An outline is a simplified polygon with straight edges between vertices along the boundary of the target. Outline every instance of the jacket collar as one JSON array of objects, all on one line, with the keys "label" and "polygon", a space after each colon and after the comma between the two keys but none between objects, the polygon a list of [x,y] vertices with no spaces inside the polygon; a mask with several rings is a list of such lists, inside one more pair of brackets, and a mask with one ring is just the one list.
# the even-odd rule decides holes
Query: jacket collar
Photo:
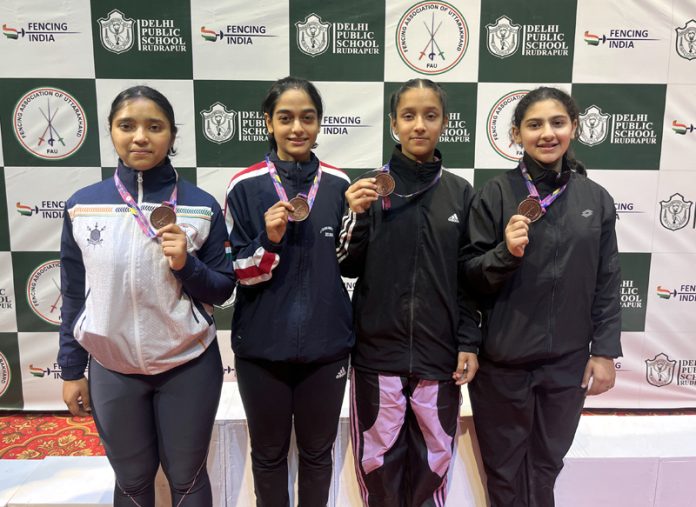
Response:
[{"label": "jacket collar", "polygon": [[319,166],[319,160],[312,151],[309,161],[300,162],[280,160],[275,150],[267,154],[269,158],[275,166],[282,179],[290,180],[294,182],[299,183],[311,180],[315,175]]},{"label": "jacket collar", "polygon": [[544,183],[553,187],[560,187],[569,181],[572,172],[568,164],[567,159],[564,154],[560,173],[557,173],[551,169],[548,169],[542,166],[526,153],[524,153],[523,159],[532,178],[535,183]]},{"label": "jacket collar", "polygon": [[135,197],[138,190],[138,173],[142,174],[143,190],[145,194],[155,193],[163,188],[173,185],[176,181],[176,173],[167,156],[159,166],[143,171],[136,170],[126,166],[119,158],[117,170],[119,178],[123,183],[129,192]]},{"label": "jacket collar", "polygon": [[396,145],[392,154],[390,161],[390,171],[393,171],[405,183],[409,186],[409,191],[411,191],[411,185],[414,185],[416,189],[430,182],[440,171],[442,167],[442,159],[440,151],[435,149],[435,160],[431,162],[421,163],[411,159],[402,153],[401,149],[401,145]]}]

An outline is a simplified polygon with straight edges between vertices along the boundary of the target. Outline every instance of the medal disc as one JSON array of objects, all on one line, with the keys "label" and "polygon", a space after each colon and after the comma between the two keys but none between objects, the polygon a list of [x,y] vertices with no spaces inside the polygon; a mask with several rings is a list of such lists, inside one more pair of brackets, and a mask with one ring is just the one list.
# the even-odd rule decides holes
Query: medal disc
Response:
[{"label": "medal disc", "polygon": [[305,220],[309,216],[310,210],[309,205],[306,199],[299,196],[293,198],[288,202],[294,207],[294,211],[290,213],[290,217],[295,221],[299,222]]},{"label": "medal disc", "polygon": [[378,174],[375,178],[375,183],[377,187],[376,191],[379,196],[385,197],[389,195],[394,191],[395,187],[395,179],[389,174],[385,172]]},{"label": "medal disc", "polygon": [[153,210],[150,216],[150,222],[155,229],[159,229],[167,225],[176,223],[176,213],[171,207],[162,205]]},{"label": "medal disc", "polygon": [[533,222],[537,221],[543,214],[543,210],[539,200],[529,197],[519,203],[517,211],[518,211],[518,214],[522,215],[528,218]]}]

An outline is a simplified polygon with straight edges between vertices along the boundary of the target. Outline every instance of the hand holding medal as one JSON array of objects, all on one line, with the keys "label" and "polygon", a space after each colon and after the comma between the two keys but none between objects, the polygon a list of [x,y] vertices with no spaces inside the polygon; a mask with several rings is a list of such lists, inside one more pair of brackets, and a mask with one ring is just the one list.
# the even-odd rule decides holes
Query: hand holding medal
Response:
[{"label": "hand holding medal", "polygon": [[529,242],[529,236],[528,238],[530,218],[517,213],[511,217],[505,229],[505,241],[508,249],[511,254],[516,257],[523,257],[525,249]]},{"label": "hand holding medal", "polygon": [[278,201],[264,213],[265,229],[269,240],[274,243],[280,243],[286,231],[290,213],[292,213],[294,209],[292,205],[286,201]]},{"label": "hand holding medal", "polygon": [[165,225],[157,230],[157,237],[161,238],[161,246],[164,256],[167,258],[170,268],[175,271],[183,270],[187,257],[187,237],[184,231],[175,223],[170,223]]},{"label": "hand holding medal", "polygon": [[368,210],[371,204],[378,199],[381,194],[379,194],[378,185],[375,177],[363,178],[357,180],[349,187],[345,193],[346,199],[350,209],[356,213],[363,213]]}]

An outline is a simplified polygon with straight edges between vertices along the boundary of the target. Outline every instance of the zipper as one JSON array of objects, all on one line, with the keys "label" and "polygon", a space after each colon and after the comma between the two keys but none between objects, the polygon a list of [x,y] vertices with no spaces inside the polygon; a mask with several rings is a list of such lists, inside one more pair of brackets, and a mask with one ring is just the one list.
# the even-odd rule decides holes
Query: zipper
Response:
[{"label": "zipper", "polygon": [[142,204],[143,194],[143,180],[142,171],[138,171],[137,174],[138,192],[138,196],[137,201],[139,205]]},{"label": "zipper", "polygon": [[[304,293],[302,282],[302,273],[304,256],[306,252],[302,245],[299,245],[301,254],[299,256],[299,260],[297,280],[299,290],[298,295],[298,301],[300,308],[302,305],[302,297]],[[296,358],[299,359],[300,355],[300,346],[302,322],[300,318],[297,323],[296,348]],[[301,169],[301,164],[296,161],[296,170],[293,178],[296,188],[299,188]],[[299,232],[299,227],[293,226],[293,237],[296,242],[298,240]],[[305,312],[298,312],[301,316]]]},{"label": "zipper", "polygon": [[[137,267],[136,263],[139,258],[137,245],[138,235],[138,229],[135,220],[131,220],[131,227],[132,233],[130,255],[130,277],[132,310],[134,317],[134,337],[136,344],[136,348],[140,365],[143,371],[147,371],[144,362],[141,343],[140,332],[139,306],[137,302],[136,279],[135,272]],[[137,191],[137,199],[138,205],[142,205],[143,195],[143,180],[142,171],[137,171],[137,182],[138,186]]]},{"label": "zipper", "polygon": [[551,295],[551,300],[549,308],[548,328],[549,342],[548,353],[553,349],[553,330],[555,326],[554,319],[555,299],[555,295],[558,276],[557,261],[559,251],[556,230],[555,226],[550,230],[552,230],[554,238],[553,244],[555,245],[554,250],[554,257],[552,273],[553,275],[553,279]]},{"label": "zipper", "polygon": [[418,263],[421,232],[420,222],[421,210],[421,204],[419,201],[416,206],[416,227],[417,227],[413,270],[411,292],[409,304],[410,321],[409,324],[409,375],[413,374],[413,331],[415,315],[415,301],[414,301],[416,290],[417,269]]}]

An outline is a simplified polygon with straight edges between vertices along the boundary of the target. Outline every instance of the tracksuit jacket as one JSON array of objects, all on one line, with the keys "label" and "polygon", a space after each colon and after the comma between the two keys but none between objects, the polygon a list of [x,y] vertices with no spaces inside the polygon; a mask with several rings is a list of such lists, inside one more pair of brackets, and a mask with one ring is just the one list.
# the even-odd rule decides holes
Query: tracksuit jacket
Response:
[{"label": "tracksuit jacket", "polygon": [[[348,210],[343,221],[338,254],[344,276],[358,277],[353,296],[357,342],[353,355],[353,366],[366,371],[435,380],[448,380],[456,368],[458,351],[477,352],[480,336],[475,316],[466,294],[466,286],[458,284],[458,263],[466,238],[468,212],[474,191],[468,181],[444,170],[440,181],[424,192],[411,198],[402,198],[392,193],[390,210],[382,210],[381,199],[373,203],[368,212],[357,214]],[[437,176],[442,166],[439,151],[435,162],[419,164],[405,156],[397,145],[390,160],[390,173],[396,181],[395,192],[405,196],[427,187]]]},{"label": "tracksuit jacket", "polygon": [[[66,201],[61,247],[61,289],[63,300],[61,312],[59,363],[65,380],[82,378],[90,354],[104,367],[125,374],[157,374],[185,363],[199,356],[216,337],[212,304],[223,304],[233,292],[234,280],[230,260],[225,253],[226,231],[221,208],[212,196],[182,178],[178,179],[177,223],[186,232],[188,257],[185,266],[179,272],[171,270],[162,252],[160,240],[146,237],[121,197],[112,177],[78,191]],[[146,171],[137,171],[127,167],[120,161],[117,168],[120,179],[147,216],[164,201],[169,201],[177,176],[168,159],[164,164]]]},{"label": "tracksuit jacket", "polygon": [[271,243],[266,234],[264,213],[279,200],[266,163],[262,161],[235,175],[228,186],[226,216],[237,283],[232,326],[232,348],[240,358],[300,363],[333,361],[347,356],[354,342],[351,320],[352,314],[348,293],[341,279],[335,252],[335,244],[345,205],[344,194],[350,182],[346,174],[334,167],[319,161],[313,153],[308,162],[282,162],[273,151],[268,155],[276,167],[289,200],[299,193],[308,193],[320,165],[323,171],[317,195],[308,218],[300,222],[289,222],[281,243]]},{"label": "tracksuit jacket", "polygon": [[466,250],[465,272],[470,284],[480,292],[483,337],[481,355],[500,364],[516,365],[554,359],[590,346],[590,354],[611,357],[621,356],[620,336],[621,328],[619,295],[621,279],[615,227],[615,208],[613,200],[605,189],[578,172],[571,171],[566,160],[560,174],[539,167],[530,157],[525,156],[525,161],[542,198],[567,181],[568,185],[563,194],[552,203],[543,217],[529,226],[529,241],[523,257],[518,258],[509,253],[504,238],[504,230],[511,216],[517,213],[517,205],[529,195],[519,168],[512,169],[486,183],[473,201],[469,223],[470,243]]}]

